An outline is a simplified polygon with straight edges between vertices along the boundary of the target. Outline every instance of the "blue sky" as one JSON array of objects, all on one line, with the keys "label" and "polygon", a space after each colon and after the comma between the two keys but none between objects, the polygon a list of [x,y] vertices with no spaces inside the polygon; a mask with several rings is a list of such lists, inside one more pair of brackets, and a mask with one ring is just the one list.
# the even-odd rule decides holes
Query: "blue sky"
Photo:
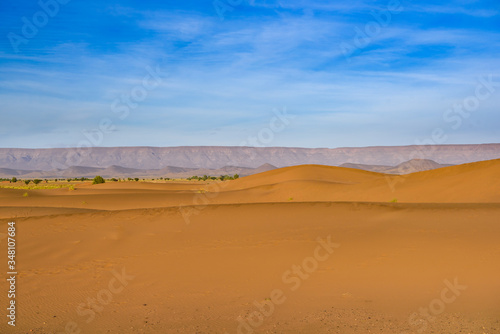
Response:
[{"label": "blue sky", "polygon": [[[239,145],[247,143],[249,138],[267,134],[266,140],[256,141],[259,146],[330,147],[386,145],[409,145],[421,142],[446,144],[500,142],[500,3],[496,1],[451,1],[441,4],[425,1],[307,1],[303,0],[129,1],[42,1],[5,2],[0,3],[0,111],[0,147],[23,147],[30,148],[73,147],[90,143],[94,146],[132,146]],[[285,111],[294,118],[269,137],[270,125],[276,113]],[[469,112],[449,111],[455,107],[465,105]],[[479,82],[481,78],[491,82],[489,91]],[[432,136],[437,130],[441,134],[438,141]],[[477,89],[484,94],[477,98]]]}]

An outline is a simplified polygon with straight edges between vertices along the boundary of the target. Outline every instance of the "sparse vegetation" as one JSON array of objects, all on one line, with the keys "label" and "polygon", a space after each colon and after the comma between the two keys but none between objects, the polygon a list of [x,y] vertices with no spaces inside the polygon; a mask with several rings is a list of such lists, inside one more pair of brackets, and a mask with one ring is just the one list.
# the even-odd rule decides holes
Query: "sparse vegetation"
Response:
[{"label": "sparse vegetation", "polygon": [[93,184],[100,184],[105,183],[104,177],[103,179],[101,176],[97,176],[95,177],[94,177],[92,185]]},{"label": "sparse vegetation", "polygon": [[15,186],[13,185],[8,186],[0,185],[0,188],[9,189],[27,189],[31,190],[46,189],[53,189],[68,188],[74,185],[69,184],[69,185],[56,184],[40,185],[39,185],[30,184],[30,185]]},{"label": "sparse vegetation", "polygon": [[[234,176],[226,175],[220,175],[219,177],[204,175],[203,177],[195,176],[193,176],[186,179],[188,180],[195,180],[199,181],[214,180],[218,180],[222,181],[238,179],[240,175],[236,174]],[[168,179],[166,178],[165,178],[166,180]]]},{"label": "sparse vegetation", "polygon": [[25,192],[23,195],[23,197],[28,197],[29,196],[28,192]]},{"label": "sparse vegetation", "polygon": [[390,203],[396,203],[399,201],[395,198],[391,200]]}]

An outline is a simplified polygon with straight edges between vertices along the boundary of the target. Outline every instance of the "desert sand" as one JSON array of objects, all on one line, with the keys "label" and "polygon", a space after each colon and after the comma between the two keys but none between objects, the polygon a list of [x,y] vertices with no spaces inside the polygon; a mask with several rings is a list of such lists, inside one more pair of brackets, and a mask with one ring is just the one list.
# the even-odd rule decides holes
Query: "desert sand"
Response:
[{"label": "desert sand", "polygon": [[[17,229],[17,315],[15,328],[8,325],[4,314],[0,333],[351,333],[500,333],[500,160],[491,160],[399,176],[346,168],[311,165],[282,168],[230,181],[208,183],[199,181],[137,182],[77,183],[74,189],[0,189],[0,233],[2,252],[6,253],[7,222],[15,221]],[[2,283],[1,302],[5,315],[7,284]],[[5,255],[1,271],[8,272]]]}]

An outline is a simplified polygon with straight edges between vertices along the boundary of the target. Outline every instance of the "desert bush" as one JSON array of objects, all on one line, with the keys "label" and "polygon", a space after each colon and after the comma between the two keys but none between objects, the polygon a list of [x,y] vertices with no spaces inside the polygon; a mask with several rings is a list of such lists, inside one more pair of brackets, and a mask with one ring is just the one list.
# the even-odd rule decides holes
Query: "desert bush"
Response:
[{"label": "desert bush", "polygon": [[12,183],[16,183],[18,181],[16,177],[13,177],[11,180]]},{"label": "desert bush", "polygon": [[137,183],[139,180],[139,178],[134,178],[134,179]]},{"label": "desert bush", "polygon": [[34,179],[33,182],[36,186],[38,184],[43,180],[38,179]]},{"label": "desert bush", "polygon": [[104,177],[103,179],[101,176],[97,176],[93,179],[93,183],[91,184],[98,184],[105,183]]},{"label": "desert bush", "polygon": [[24,183],[27,185],[32,181],[30,180],[24,180]]}]

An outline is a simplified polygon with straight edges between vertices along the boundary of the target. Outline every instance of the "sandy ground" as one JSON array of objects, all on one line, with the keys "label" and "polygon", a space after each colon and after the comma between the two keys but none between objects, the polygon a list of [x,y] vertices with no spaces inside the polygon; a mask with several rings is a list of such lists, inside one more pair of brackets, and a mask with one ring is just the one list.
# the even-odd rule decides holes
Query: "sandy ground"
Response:
[{"label": "sandy ground", "polygon": [[312,165],[285,168],[222,183],[186,182],[149,183],[145,182],[123,182],[98,185],[78,184],[73,192],[67,189],[40,190],[0,189],[0,234],[2,254],[1,271],[7,272],[7,222],[16,221],[17,236],[16,327],[7,325],[8,284],[2,279],[0,297],[3,313],[0,333],[360,333],[500,333],[500,159],[399,176],[392,176],[350,169]]}]

